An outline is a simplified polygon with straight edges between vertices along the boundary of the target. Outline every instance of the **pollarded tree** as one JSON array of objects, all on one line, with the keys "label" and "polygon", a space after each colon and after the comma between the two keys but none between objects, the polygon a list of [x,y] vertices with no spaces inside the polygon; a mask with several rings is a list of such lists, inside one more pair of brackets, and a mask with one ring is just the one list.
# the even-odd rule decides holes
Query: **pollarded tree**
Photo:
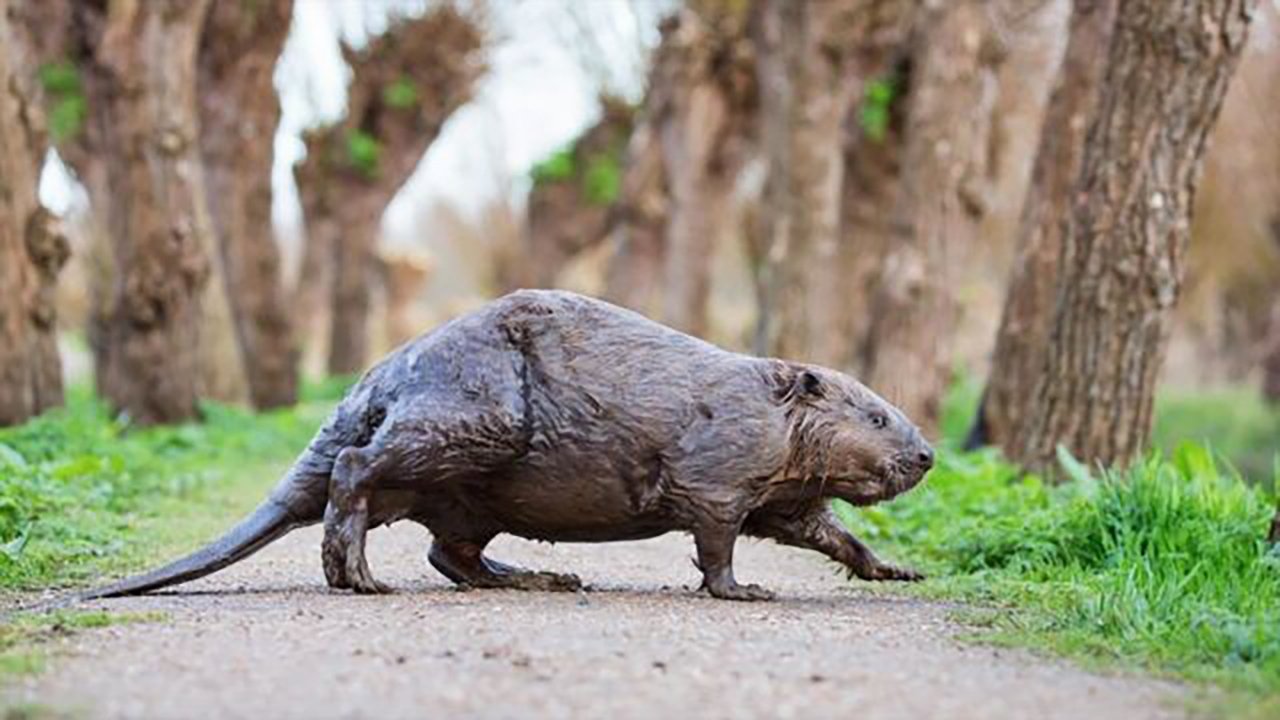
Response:
[{"label": "pollarded tree", "polygon": [[987,0],[957,0],[926,6],[915,23],[910,41],[909,71],[901,86],[904,120],[897,194],[889,209],[892,225],[867,311],[871,322],[862,351],[864,379],[894,402],[929,433],[937,427],[942,395],[950,379],[952,336],[958,317],[958,305],[951,286],[948,260],[973,251],[986,201],[987,153],[995,82],[994,68],[1003,53],[995,31],[1001,15],[1012,4]]},{"label": "pollarded tree", "polygon": [[744,4],[723,0],[702,0],[690,3],[662,24],[663,39],[653,59],[646,102],[646,119],[652,127],[661,156],[668,195],[663,269],[662,318],[667,324],[696,335],[705,335],[710,291],[710,266],[715,246],[725,234],[732,216],[730,201],[735,182],[754,142],[756,91],[750,44],[746,31],[748,13]]},{"label": "pollarded tree", "polygon": [[755,7],[754,32],[760,97],[760,144],[767,168],[766,183],[755,226],[761,237],[761,291],[756,349],[770,355],[834,364],[839,354],[836,324],[839,290],[836,266],[839,238],[839,211],[843,169],[840,156],[842,119],[867,78],[855,74],[852,64],[857,18],[870,3],[854,0],[814,3],[762,0]]},{"label": "pollarded tree", "polygon": [[60,361],[56,341],[56,315],[53,293],[57,275],[68,256],[68,246],[53,216],[39,204],[37,196],[39,176],[48,145],[34,53],[21,26],[11,20],[10,7],[14,0],[0,0],[0,109],[0,289],[0,390],[0,426],[18,423],[62,403],[63,393]]},{"label": "pollarded tree", "polygon": [[605,275],[605,297],[615,303],[657,318],[661,311],[662,271],[665,253],[665,237],[669,199],[661,151],[654,127],[642,118],[628,140],[623,161],[619,195],[610,209],[609,226],[609,241],[612,246]]},{"label": "pollarded tree", "polygon": [[899,0],[842,0],[819,3],[797,3],[780,0],[761,0],[753,20],[760,102],[760,146],[768,168],[764,194],[756,220],[760,307],[756,341],[757,351],[836,365],[848,358],[848,340],[840,329],[844,281],[840,265],[842,187],[844,122],[855,98],[860,98],[869,80],[884,71],[886,55],[883,49],[885,35],[897,38],[916,4]]},{"label": "pollarded tree", "polygon": [[661,23],[661,40],[653,54],[639,124],[628,144],[619,198],[609,217],[616,247],[608,269],[607,294],[617,302],[660,317],[670,325],[698,335],[706,333],[711,261],[716,243],[724,237],[733,218],[730,205],[734,184],[754,144],[756,113],[756,86],[747,31],[748,5],[720,0],[692,0]]},{"label": "pollarded tree", "polygon": [[1101,86],[1116,9],[1116,0],[1076,0],[1072,6],[1067,45],[1055,87],[1046,110],[1030,184],[1019,223],[1016,253],[994,349],[991,370],[970,443],[999,445],[1012,454],[1009,443],[1028,406],[1024,399],[1032,394],[1043,366],[1065,224],[1061,221],[1069,212],[1084,149],[1086,127]]},{"label": "pollarded tree", "polygon": [[[328,369],[334,373],[351,373],[362,369],[367,359],[371,287],[378,230],[385,208],[416,167],[450,114],[468,99],[484,68],[481,55],[484,39],[477,21],[451,4],[443,4],[418,17],[396,19],[386,31],[358,50],[343,45],[343,53],[352,71],[345,117],[338,123],[306,132],[307,158],[294,168],[307,226],[308,244],[301,281],[304,288],[317,282],[319,266],[329,265],[331,273],[331,324]],[[324,263],[325,252],[331,252],[332,262]]]},{"label": "pollarded tree", "polygon": [[1087,463],[1106,465],[1128,461],[1143,448],[1150,430],[1154,388],[1168,341],[1173,308],[1178,300],[1190,227],[1189,218],[1207,138],[1244,48],[1255,0],[1191,0],[1174,4],[1160,0],[1122,0],[1119,5],[1100,93],[1090,120],[1072,209],[1063,220],[1063,247],[1042,370],[1009,443],[1016,460],[1038,469],[1050,466],[1060,445]]},{"label": "pollarded tree", "polygon": [[200,116],[200,145],[204,166],[207,196],[237,341],[252,403],[261,410],[291,404],[298,398],[299,351],[286,306],[279,253],[274,236],[271,215],[271,171],[275,130],[280,118],[280,104],[273,85],[274,69],[290,26],[294,0],[265,0],[261,2],[218,2],[211,5],[202,35],[198,59]]},{"label": "pollarded tree", "polygon": [[522,268],[516,273],[515,284],[522,287],[552,287],[555,283],[557,274],[572,257],[597,244],[608,234],[611,206],[619,192],[622,156],[633,129],[635,109],[624,100],[601,96],[601,117],[569,145],[537,165],[532,170],[533,185],[528,195]]},{"label": "pollarded tree", "polygon": [[[83,123],[69,143],[67,157],[89,187],[91,203],[107,241],[113,276],[91,333],[99,391],[115,409],[141,425],[195,419],[201,376],[201,303],[210,269],[208,249],[213,246],[205,202],[196,123],[196,55],[208,1],[122,0],[108,4],[76,3],[69,5],[70,23],[64,28],[41,25],[34,29],[50,37],[62,35],[57,51],[83,97]],[[68,7],[60,3],[40,3],[46,7]]]}]

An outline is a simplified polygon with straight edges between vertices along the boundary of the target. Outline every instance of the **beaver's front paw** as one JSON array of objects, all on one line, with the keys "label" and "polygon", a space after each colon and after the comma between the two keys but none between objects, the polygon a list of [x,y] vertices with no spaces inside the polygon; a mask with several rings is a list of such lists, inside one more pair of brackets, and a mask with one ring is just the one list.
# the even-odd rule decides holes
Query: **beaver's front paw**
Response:
[{"label": "beaver's front paw", "polygon": [[888,581],[917,582],[926,579],[923,574],[913,569],[900,567],[885,563],[876,563],[876,564],[864,567],[849,567],[849,573],[851,577],[855,576],[861,579],[871,581]]}]

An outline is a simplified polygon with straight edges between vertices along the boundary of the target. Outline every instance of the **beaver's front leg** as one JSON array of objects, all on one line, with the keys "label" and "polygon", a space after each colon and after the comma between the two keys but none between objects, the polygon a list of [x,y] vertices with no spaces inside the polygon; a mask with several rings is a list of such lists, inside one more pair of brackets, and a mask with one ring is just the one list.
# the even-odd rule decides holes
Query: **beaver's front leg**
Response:
[{"label": "beaver's front leg", "polygon": [[706,521],[695,528],[693,532],[697,554],[697,565],[703,575],[703,587],[715,598],[745,601],[760,601],[774,599],[774,593],[760,586],[752,584],[746,585],[739,584],[735,579],[732,565],[734,548],[741,524]]},{"label": "beaver's front leg", "polygon": [[744,527],[744,533],[754,537],[769,538],[783,544],[815,550],[824,554],[844,566],[850,576],[872,581],[919,581],[925,577],[917,571],[888,564],[876,557],[872,550],[849,531],[823,503],[793,515],[763,511],[752,514]]}]

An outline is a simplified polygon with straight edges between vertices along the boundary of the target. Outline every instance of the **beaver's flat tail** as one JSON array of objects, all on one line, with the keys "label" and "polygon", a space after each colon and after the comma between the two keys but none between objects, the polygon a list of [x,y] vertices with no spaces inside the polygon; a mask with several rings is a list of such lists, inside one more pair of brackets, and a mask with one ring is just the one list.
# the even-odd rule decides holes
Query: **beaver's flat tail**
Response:
[{"label": "beaver's flat tail", "polygon": [[216,541],[185,557],[159,568],[83,594],[79,597],[84,600],[141,594],[206,576],[248,556],[296,528],[315,523],[315,519],[294,517],[286,506],[272,497],[264,502],[249,516]]}]

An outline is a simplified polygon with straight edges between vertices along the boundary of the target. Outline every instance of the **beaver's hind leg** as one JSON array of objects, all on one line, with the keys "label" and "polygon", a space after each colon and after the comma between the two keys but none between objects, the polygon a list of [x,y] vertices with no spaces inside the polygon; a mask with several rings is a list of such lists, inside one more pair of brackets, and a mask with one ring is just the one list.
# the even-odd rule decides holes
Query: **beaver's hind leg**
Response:
[{"label": "beaver's hind leg", "polygon": [[428,558],[433,567],[458,585],[464,587],[537,591],[577,591],[583,587],[581,580],[575,575],[522,569],[487,558],[483,554],[483,544],[468,541],[448,540],[437,538],[433,542]]},{"label": "beaver's hind leg", "polygon": [[330,481],[329,502],[325,512],[325,532],[322,547],[323,568],[329,585],[335,588],[349,588],[359,593],[373,594],[390,592],[390,588],[372,577],[365,554],[365,541],[369,520],[369,503],[377,478],[376,469],[364,449],[349,447],[340,452],[335,462]]}]

